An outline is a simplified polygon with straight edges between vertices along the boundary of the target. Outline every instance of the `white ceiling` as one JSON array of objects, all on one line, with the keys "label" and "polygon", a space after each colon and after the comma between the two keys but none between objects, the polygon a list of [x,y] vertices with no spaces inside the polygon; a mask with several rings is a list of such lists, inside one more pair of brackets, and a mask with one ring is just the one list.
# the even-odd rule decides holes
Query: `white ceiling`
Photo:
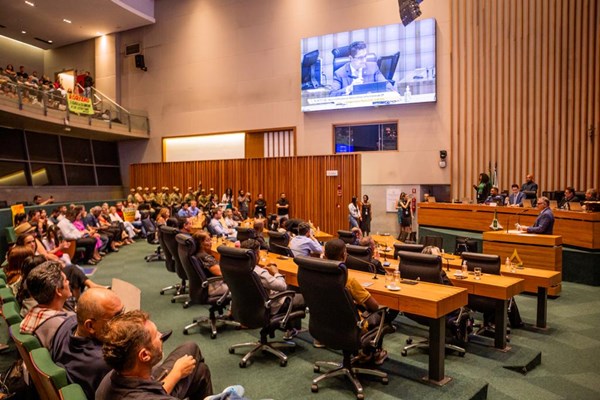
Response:
[{"label": "white ceiling", "polygon": [[[32,7],[23,0],[0,0],[0,35],[8,37],[44,49],[52,49],[111,33],[123,31],[154,23],[152,0],[27,0],[36,5]],[[148,9],[152,12],[135,10],[140,6]],[[36,39],[36,37],[53,43],[49,44]],[[71,23],[67,23],[62,20],[67,18]]]}]

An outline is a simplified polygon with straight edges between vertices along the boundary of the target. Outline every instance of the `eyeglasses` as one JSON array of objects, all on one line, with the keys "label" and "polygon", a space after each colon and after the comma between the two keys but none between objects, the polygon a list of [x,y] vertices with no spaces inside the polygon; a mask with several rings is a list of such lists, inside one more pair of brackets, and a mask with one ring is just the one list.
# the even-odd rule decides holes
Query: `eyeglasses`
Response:
[{"label": "eyeglasses", "polygon": [[363,56],[359,56],[351,57],[354,59],[361,60],[365,60],[367,57],[367,55],[361,55]]}]

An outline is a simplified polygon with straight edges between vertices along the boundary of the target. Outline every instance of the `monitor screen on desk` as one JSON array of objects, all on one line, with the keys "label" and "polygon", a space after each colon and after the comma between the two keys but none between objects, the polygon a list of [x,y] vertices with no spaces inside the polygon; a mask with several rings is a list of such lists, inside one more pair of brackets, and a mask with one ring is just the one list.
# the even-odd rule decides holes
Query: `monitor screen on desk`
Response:
[{"label": "monitor screen on desk", "polygon": [[413,23],[406,27],[401,24],[396,24],[355,30],[301,39],[301,103],[303,112],[389,105],[396,105],[436,101],[436,19],[424,19]]}]

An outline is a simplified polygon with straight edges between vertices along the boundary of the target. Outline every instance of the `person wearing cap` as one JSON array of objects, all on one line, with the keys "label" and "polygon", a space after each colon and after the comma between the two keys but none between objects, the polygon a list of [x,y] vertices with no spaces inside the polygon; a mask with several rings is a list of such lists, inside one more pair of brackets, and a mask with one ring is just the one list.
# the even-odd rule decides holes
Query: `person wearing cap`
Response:
[{"label": "person wearing cap", "polygon": [[157,187],[152,187],[151,190],[152,202],[151,206],[156,209],[162,206],[162,201],[161,197],[157,192]]},{"label": "person wearing cap", "polygon": [[133,204],[136,202],[135,193],[136,192],[134,188],[131,188],[130,191],[129,195],[127,197],[127,201],[129,204]]},{"label": "person wearing cap", "polygon": [[210,371],[197,344],[193,342],[183,343],[167,356],[163,363],[158,365],[163,356],[163,335],[145,312],[137,310],[118,315],[107,322],[102,336],[103,344],[103,359],[113,370],[103,378],[95,394],[96,400],[145,399],[160,399],[179,398],[202,399],[213,394],[213,390]]},{"label": "person wearing cap", "polygon": [[181,194],[179,193],[179,189],[177,186],[173,186],[172,191],[172,192],[169,196],[169,201],[171,206],[174,210],[172,211],[177,212],[181,206],[182,200]]},{"label": "person wearing cap", "polygon": [[184,197],[183,200],[183,202],[185,202],[189,204],[191,201],[196,199],[196,197],[194,194],[193,189],[192,187],[188,187],[187,192]]},{"label": "person wearing cap", "polygon": [[197,198],[198,204],[200,209],[204,211],[208,211],[208,206],[210,201],[210,197],[207,195],[205,190],[201,188],[199,196]]},{"label": "person wearing cap", "polygon": [[316,254],[319,255],[323,253],[323,249],[316,239],[313,235],[309,223],[303,222],[298,225],[298,235],[292,238],[289,244],[290,249],[291,249],[295,256],[308,256],[312,254]]},{"label": "person wearing cap", "polygon": [[142,194],[142,187],[138,186],[136,189],[136,193],[134,195],[135,199],[134,203],[140,204],[144,203],[144,198]]},{"label": "person wearing cap", "polygon": [[154,197],[153,197],[149,187],[145,187],[143,196],[145,203],[150,204],[154,201]]},{"label": "person wearing cap", "polygon": [[161,187],[162,193],[160,194],[162,206],[165,207],[170,208],[171,205],[169,199],[169,188],[165,186]]}]

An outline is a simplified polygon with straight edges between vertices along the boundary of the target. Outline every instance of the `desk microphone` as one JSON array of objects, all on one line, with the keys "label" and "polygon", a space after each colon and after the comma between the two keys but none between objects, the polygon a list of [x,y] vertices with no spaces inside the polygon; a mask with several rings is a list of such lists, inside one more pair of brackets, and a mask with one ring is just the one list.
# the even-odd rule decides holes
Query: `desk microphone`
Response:
[{"label": "desk microphone", "polygon": [[510,221],[513,216],[516,215],[517,217],[517,224],[518,226],[520,222],[520,218],[521,214],[523,214],[529,211],[531,209],[529,208],[525,208],[525,209],[517,213],[518,214],[509,215],[507,223],[507,228],[506,232],[508,235],[509,231]]},{"label": "desk microphone", "polygon": [[450,265],[449,260],[442,256],[442,260],[444,260],[446,264],[446,271],[449,272],[450,270]]}]

